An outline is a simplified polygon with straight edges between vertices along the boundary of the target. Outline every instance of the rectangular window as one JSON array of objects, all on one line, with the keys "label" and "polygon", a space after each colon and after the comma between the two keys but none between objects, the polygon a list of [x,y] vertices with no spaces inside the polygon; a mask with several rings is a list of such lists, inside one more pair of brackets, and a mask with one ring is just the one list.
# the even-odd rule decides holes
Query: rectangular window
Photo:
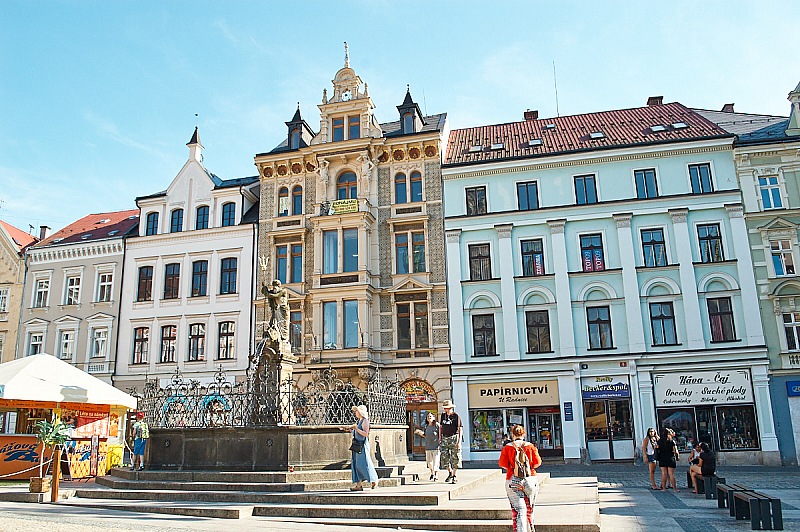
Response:
[{"label": "rectangular window", "polygon": [[133,349],[132,364],[144,364],[148,362],[149,340],[149,335],[150,329],[147,327],[139,327],[134,329],[134,340]]},{"label": "rectangular window", "polygon": [[147,214],[146,221],[146,230],[145,235],[147,236],[156,235],[158,232],[158,226],[159,216],[157,212],[152,212]]},{"label": "rectangular window", "polygon": [[417,348],[429,348],[428,317],[428,303],[418,302],[413,304],[414,310],[414,332],[413,345]]},{"label": "rectangular window", "polygon": [[492,276],[491,271],[490,244],[476,244],[474,245],[469,245],[470,275],[470,280],[489,280]]},{"label": "rectangular window", "polygon": [[8,313],[9,297],[9,288],[0,288],[0,313]]},{"label": "rectangular window", "polygon": [[413,271],[417,273],[426,272],[425,247],[425,236],[423,232],[412,232],[413,258]]},{"label": "rectangular window", "polygon": [[652,267],[667,266],[667,261],[666,250],[663,229],[647,229],[641,231],[644,262],[644,267]]},{"label": "rectangular window", "polygon": [[218,336],[219,340],[217,358],[219,360],[231,360],[235,358],[235,323],[232,321],[225,321],[218,324]]},{"label": "rectangular window", "polygon": [[719,224],[706,224],[697,226],[700,250],[701,263],[711,263],[724,261],[724,257],[722,244],[721,233]]},{"label": "rectangular window", "polygon": [[[411,271],[418,273],[426,271],[425,245],[425,237],[424,232],[400,232],[395,235],[396,263],[396,270],[398,274],[406,274]],[[409,258],[409,238],[411,238],[412,244],[412,254]]]},{"label": "rectangular window", "polygon": [[400,233],[395,235],[396,261],[396,270],[397,274],[405,274],[409,273],[409,260],[408,237],[408,233]]},{"label": "rectangular window", "polygon": [[780,240],[778,241],[771,241],[770,244],[772,260],[776,276],[795,275],[795,270],[791,245],[790,240]]},{"label": "rectangular window", "polygon": [[355,300],[343,300],[344,314],[344,348],[356,348],[359,344],[359,329],[358,306],[358,302]]},{"label": "rectangular window", "polygon": [[494,314],[487,314],[485,315],[472,315],[474,356],[492,356],[497,354],[496,348]]},{"label": "rectangular window", "polygon": [[337,349],[338,329],[337,317],[338,313],[337,308],[337,302],[323,302],[323,349]]},{"label": "rectangular window", "polygon": [[416,171],[411,173],[410,178],[410,182],[411,202],[422,202],[422,178],[421,173]]},{"label": "rectangular window", "polygon": [[720,450],[732,450],[739,451],[745,449],[759,449],[759,428],[756,420],[755,409],[754,405],[737,405],[735,406],[716,406],[717,427],[719,435]]},{"label": "rectangular window", "polygon": [[702,164],[689,165],[689,170],[692,192],[695,194],[700,194],[713,192],[713,187],[711,175],[710,166],[707,162]]},{"label": "rectangular window", "polygon": [[38,279],[36,282],[34,295],[33,308],[43,308],[47,306],[49,297],[49,289],[50,279]]},{"label": "rectangular window", "polygon": [[323,274],[330,274],[338,272],[338,231],[323,231]]},{"label": "rectangular window", "polygon": [[610,310],[607,305],[602,307],[587,307],[587,318],[589,337],[589,349],[607,349],[613,347],[613,342],[610,315]]},{"label": "rectangular window", "polygon": [[791,312],[789,313],[783,313],[782,318],[783,318],[784,330],[787,343],[787,349],[790,351],[800,351],[800,312]]},{"label": "rectangular window", "polygon": [[402,173],[398,173],[395,177],[395,203],[400,204],[408,203],[407,194],[406,175]]},{"label": "rectangular window", "polygon": [[733,314],[731,300],[728,296],[722,298],[712,298],[707,300],[708,306],[709,318],[712,340],[712,342],[723,342],[736,341]]},{"label": "rectangular window", "polygon": [[277,279],[281,281],[281,283],[287,283],[288,253],[288,245],[282,245],[276,247],[276,275]]},{"label": "rectangular window", "polygon": [[[412,303],[403,303],[397,305],[397,344],[398,350],[409,350],[417,348],[425,349],[429,347],[428,316],[428,306],[426,302],[416,302]],[[413,328],[412,325],[412,312],[413,314]]]},{"label": "rectangular window", "polygon": [[175,357],[177,333],[177,327],[174,325],[161,326],[161,340],[160,363],[175,363]]},{"label": "rectangular window", "polygon": [[397,304],[397,320],[398,350],[410,350],[412,341],[410,303]]},{"label": "rectangular window", "polygon": [[537,239],[533,240],[524,240],[520,242],[521,246],[522,266],[522,273],[524,277],[540,276],[545,274],[543,250],[543,243],[542,239]]},{"label": "rectangular window", "polygon": [[225,258],[221,260],[220,295],[229,294],[234,294],[237,290],[237,258]]},{"label": "rectangular window", "polygon": [[113,273],[100,273],[98,277],[98,291],[97,302],[110,302],[112,297],[113,279]]},{"label": "rectangular window", "polygon": [[531,181],[533,182],[517,183],[518,209],[522,211],[529,210],[538,209],[539,206],[538,201],[537,181]]},{"label": "rectangular window", "polygon": [[774,209],[781,208],[782,206],[781,192],[777,176],[771,177],[759,177],[758,180],[759,188],[763,209]]},{"label": "rectangular window", "polygon": [[68,276],[66,280],[66,285],[64,299],[64,305],[78,305],[80,301],[80,294],[81,276]]},{"label": "rectangular window", "polygon": [[205,348],[205,325],[196,323],[197,324],[190,324],[189,329],[189,348],[187,361],[200,361],[204,360]]},{"label": "rectangular window", "polygon": [[601,234],[591,234],[589,235],[581,235],[580,239],[582,262],[582,269],[584,272],[595,271],[601,271],[605,270],[604,255]]},{"label": "rectangular window", "polygon": [[333,137],[333,141],[344,141],[344,118],[334,118],[332,121]]},{"label": "rectangular window", "polygon": [[224,227],[231,226],[235,225],[236,221],[236,204],[232,202],[229,202],[222,205],[222,216],[221,225]]},{"label": "rectangular window", "polygon": [[578,205],[591,204],[597,203],[597,196],[595,179],[595,175],[586,175],[582,176],[576,176],[574,179],[576,202]]},{"label": "rectangular window", "polygon": [[358,229],[345,229],[342,231],[343,235],[343,272],[354,272],[358,270]]},{"label": "rectangular window", "polygon": [[637,197],[639,199],[654,198],[658,196],[656,177],[655,169],[643,169],[641,170],[635,170],[634,173]]},{"label": "rectangular window", "polygon": [[673,305],[670,301],[663,303],[649,303],[653,344],[658,346],[665,345],[677,345],[676,329]]},{"label": "rectangular window", "polygon": [[298,311],[292,311],[290,314],[290,341],[293,353],[302,353],[302,348],[303,333],[302,330],[302,313]]},{"label": "rectangular window", "polygon": [[479,187],[471,187],[465,189],[466,197],[466,212],[468,216],[487,214],[487,209],[486,186],[481,186]]},{"label": "rectangular window", "polygon": [[549,324],[549,315],[546,309],[541,311],[525,311],[528,349],[528,353],[546,353],[552,351],[551,344]]},{"label": "rectangular window", "polygon": [[104,358],[108,355],[108,330],[104,328],[100,329],[92,329],[92,350],[91,357]]},{"label": "rectangular window", "polygon": [[289,273],[289,282],[295,283],[302,282],[303,278],[302,273],[303,266],[302,255],[302,244],[291,244],[291,265]]},{"label": "rectangular window", "polygon": [[30,333],[29,338],[29,342],[28,355],[34,355],[42,353],[43,341],[43,333]]},{"label": "rectangular window", "polygon": [[207,296],[207,294],[208,261],[197,261],[193,263],[192,280],[192,297]]},{"label": "rectangular window", "polygon": [[137,301],[150,301],[152,298],[153,266],[144,266],[139,268],[138,273]]},{"label": "rectangular window", "polygon": [[349,128],[348,129],[348,139],[356,139],[360,138],[360,116],[349,116],[348,119]]},{"label": "rectangular window", "polygon": [[74,331],[61,331],[59,335],[59,357],[63,360],[72,360],[74,355],[75,333]]},{"label": "rectangular window", "polygon": [[163,299],[175,299],[179,297],[180,271],[180,263],[174,263],[165,265],[165,271],[164,290]]}]

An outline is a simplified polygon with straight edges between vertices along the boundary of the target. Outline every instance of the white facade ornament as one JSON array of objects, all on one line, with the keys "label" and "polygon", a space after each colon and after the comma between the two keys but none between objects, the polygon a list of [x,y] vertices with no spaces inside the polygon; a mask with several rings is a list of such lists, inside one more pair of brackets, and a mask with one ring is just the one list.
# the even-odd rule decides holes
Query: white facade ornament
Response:
[{"label": "white facade ornament", "polygon": [[461,229],[452,229],[446,231],[446,241],[449,243],[457,243],[460,241]]},{"label": "white facade ornament", "polygon": [[322,104],[326,104],[328,103],[327,90],[325,87],[323,90]]},{"label": "white facade ornament", "polygon": [[725,207],[728,213],[730,218],[742,218],[744,209],[743,205],[739,203],[735,204],[726,204]]},{"label": "white facade ornament", "polygon": [[688,213],[688,209],[670,209],[669,211],[673,224],[686,223]]},{"label": "white facade ornament", "polygon": [[629,228],[631,225],[632,213],[626,213],[622,214],[614,214],[613,217],[616,223],[617,228]]},{"label": "white facade ornament", "polygon": [[494,226],[499,239],[500,238],[511,238],[512,228],[513,230],[513,224],[499,224]]},{"label": "white facade ornament", "polygon": [[566,219],[559,219],[557,220],[549,220],[547,221],[551,234],[563,234],[565,230]]}]

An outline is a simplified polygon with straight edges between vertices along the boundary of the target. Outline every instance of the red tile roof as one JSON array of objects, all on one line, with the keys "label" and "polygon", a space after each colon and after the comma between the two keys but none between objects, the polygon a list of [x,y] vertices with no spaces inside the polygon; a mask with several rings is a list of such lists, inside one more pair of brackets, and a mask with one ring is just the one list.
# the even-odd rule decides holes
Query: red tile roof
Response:
[{"label": "red tile roof", "polygon": [[72,243],[98,240],[121,237],[138,224],[139,218],[139,209],[93,214],[86,216],[58,231],[35,245],[35,248],[58,244],[60,245]]},{"label": "red tile roof", "polygon": [[22,251],[28,246],[36,242],[37,238],[30,234],[19,229],[12,225],[0,220],[0,224],[8,233],[18,248],[19,253]]},{"label": "red tile roof", "polygon": [[[604,149],[732,136],[721,128],[678,102],[659,105],[533,120],[453,130],[450,134],[444,165],[460,165],[509,159],[526,158]],[[530,139],[541,139],[542,145],[529,146]],[[650,126],[664,126],[664,131],[653,132]],[[592,139],[590,134],[603,132],[602,138]],[[689,127],[676,128],[671,125],[682,122]],[[481,146],[480,151],[469,152],[472,146]]]}]

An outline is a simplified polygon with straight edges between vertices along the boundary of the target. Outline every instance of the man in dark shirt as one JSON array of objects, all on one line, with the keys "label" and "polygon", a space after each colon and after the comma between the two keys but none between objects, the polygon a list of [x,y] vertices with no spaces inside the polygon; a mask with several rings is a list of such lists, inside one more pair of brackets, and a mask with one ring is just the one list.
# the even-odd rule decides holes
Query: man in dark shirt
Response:
[{"label": "man in dark shirt", "polygon": [[694,493],[698,493],[698,479],[715,475],[716,465],[716,460],[714,454],[706,442],[700,442],[700,453],[698,457],[698,463],[690,466],[690,473],[694,489]]},{"label": "man in dark shirt", "polygon": [[461,454],[462,424],[459,416],[455,412],[455,406],[451,400],[445,400],[442,406],[444,411],[441,416],[440,425],[441,443],[440,448],[442,465],[446,466],[449,474],[445,481],[456,484],[456,471],[461,465]]}]

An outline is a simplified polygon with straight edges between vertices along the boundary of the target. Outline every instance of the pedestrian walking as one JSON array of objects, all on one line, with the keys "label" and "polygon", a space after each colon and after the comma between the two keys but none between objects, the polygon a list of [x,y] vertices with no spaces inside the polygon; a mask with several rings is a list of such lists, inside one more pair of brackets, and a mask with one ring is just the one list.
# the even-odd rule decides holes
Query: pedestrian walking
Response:
[{"label": "pedestrian walking", "polygon": [[514,532],[534,532],[533,512],[538,491],[538,482],[535,469],[541,465],[541,458],[535,445],[525,441],[525,428],[520,425],[515,425],[511,431],[512,441],[503,447],[498,463],[506,472],[506,493],[511,506]]},{"label": "pedestrian walking", "polygon": [[656,455],[658,448],[658,442],[659,438],[654,428],[648,428],[647,433],[642,445],[642,451],[649,469],[649,476],[651,484],[651,489],[655,490],[658,489],[656,485],[654,476],[657,466],[657,460]]},{"label": "pedestrian walking", "polygon": [[353,439],[350,447],[351,453],[351,477],[353,484],[350,488],[351,491],[363,491],[363,482],[369,482],[373,490],[377,486],[378,478],[377,473],[370,457],[370,447],[369,440],[370,426],[368,416],[368,411],[365,405],[352,406],[353,411],[358,421],[354,424],[341,429],[347,431],[352,431]]},{"label": "pedestrian walking", "polygon": [[[145,414],[141,411],[137,413],[137,420],[133,425],[134,438],[133,453],[133,461],[131,470],[140,471],[144,470],[144,464],[146,445],[149,438],[149,428],[145,420]],[[138,470],[136,466],[138,458],[139,465]]]},{"label": "pedestrian walking", "polygon": [[666,491],[671,484],[675,492],[679,491],[675,478],[675,470],[679,457],[679,453],[676,445],[674,441],[674,430],[667,428],[663,428],[661,434],[657,456],[662,473],[661,478],[661,490]]},{"label": "pedestrian walking", "polygon": [[448,469],[448,476],[444,482],[456,483],[456,472],[461,466],[461,442],[463,429],[460,417],[455,412],[455,404],[450,400],[445,400],[442,406],[443,410],[440,422],[441,427],[440,432],[440,449],[442,465]]},{"label": "pedestrian walking", "polygon": [[440,442],[440,426],[433,412],[429,412],[426,417],[426,424],[424,429],[418,429],[414,432],[425,439],[425,448],[427,465],[431,473],[429,480],[436,482],[438,479],[438,471],[440,467],[440,452],[439,448]]}]

